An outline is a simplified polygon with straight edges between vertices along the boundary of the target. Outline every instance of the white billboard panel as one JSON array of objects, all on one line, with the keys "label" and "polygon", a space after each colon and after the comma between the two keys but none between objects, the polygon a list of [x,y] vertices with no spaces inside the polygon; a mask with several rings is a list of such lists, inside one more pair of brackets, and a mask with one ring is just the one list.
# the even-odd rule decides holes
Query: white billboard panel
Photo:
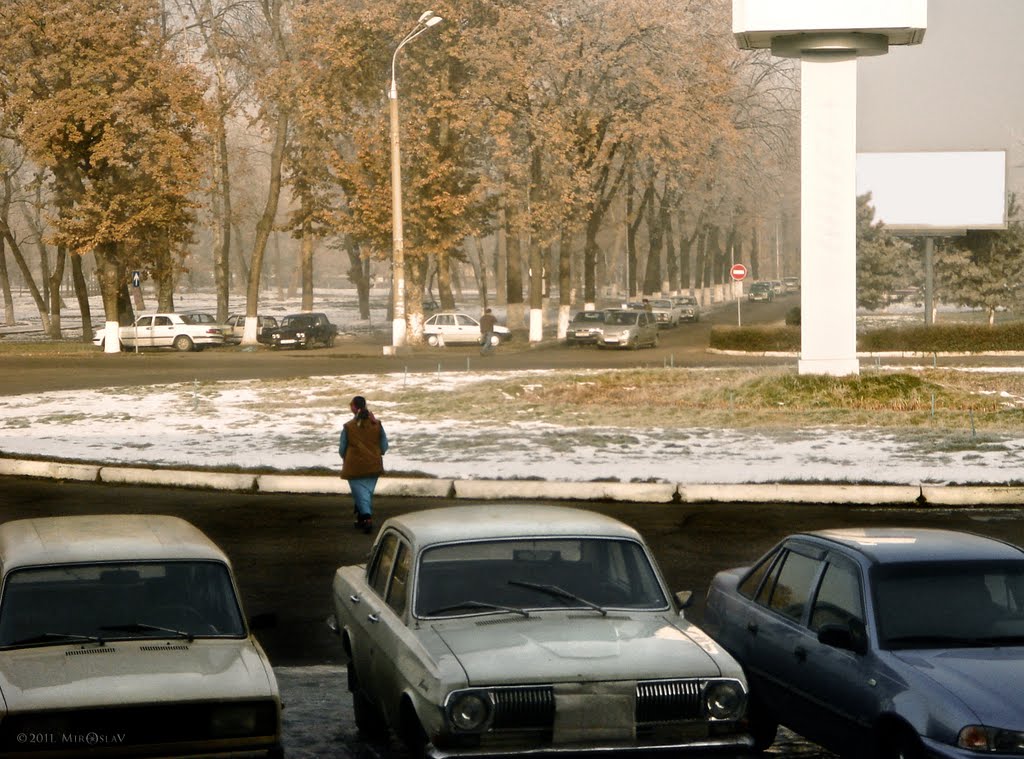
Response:
[{"label": "white billboard panel", "polygon": [[1006,210],[1007,168],[1005,151],[962,151],[958,152],[921,152],[857,153],[857,196],[871,192],[871,203],[876,210],[875,221],[881,221],[889,228],[897,231],[926,233],[959,232],[969,229],[1002,229],[1007,227]]},{"label": "white billboard panel", "polygon": [[927,25],[927,0],[858,0],[854,2],[841,2],[818,0],[733,0],[733,32],[741,48],[770,47],[772,38],[785,33],[814,33],[859,32],[886,34],[890,44],[916,44],[921,42]]}]

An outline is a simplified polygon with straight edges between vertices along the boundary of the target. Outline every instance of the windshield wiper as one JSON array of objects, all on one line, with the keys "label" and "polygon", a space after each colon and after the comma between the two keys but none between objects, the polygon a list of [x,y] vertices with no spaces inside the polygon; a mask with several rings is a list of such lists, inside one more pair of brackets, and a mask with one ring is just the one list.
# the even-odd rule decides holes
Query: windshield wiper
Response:
[{"label": "windshield wiper", "polygon": [[11,642],[7,646],[29,645],[51,641],[55,643],[70,641],[87,642],[93,642],[101,646],[105,645],[105,641],[102,637],[90,635],[73,633],[65,633],[45,632],[40,634],[26,638]]},{"label": "windshield wiper", "polygon": [[600,612],[602,616],[607,616],[607,611],[599,605],[574,594],[558,586],[514,580],[510,580],[508,584],[540,591],[549,595],[578,602],[591,609]]},{"label": "windshield wiper", "polygon": [[491,603],[472,600],[468,600],[448,605],[427,612],[425,616],[432,616],[459,609],[466,608],[484,609],[496,611],[500,611],[518,614],[528,618],[530,613],[523,609]]},{"label": "windshield wiper", "polygon": [[130,623],[132,624],[112,625],[103,626],[98,628],[105,631],[118,632],[154,632],[167,633],[174,637],[183,638],[190,642],[194,641],[194,634],[190,632],[144,623]]}]

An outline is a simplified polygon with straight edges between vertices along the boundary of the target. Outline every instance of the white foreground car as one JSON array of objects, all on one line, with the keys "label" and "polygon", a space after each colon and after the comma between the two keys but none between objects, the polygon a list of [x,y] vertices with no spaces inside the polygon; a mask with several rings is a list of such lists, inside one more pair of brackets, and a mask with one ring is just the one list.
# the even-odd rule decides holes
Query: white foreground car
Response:
[{"label": "white foreground car", "polygon": [[246,625],[227,557],[203,533],[182,519],[163,516],[115,515],[58,517],[16,520],[0,525],[0,567],[3,573],[0,595],[0,755],[4,757],[281,756],[279,691],[269,661]]},{"label": "white foreground car", "polygon": [[333,580],[334,628],[346,657],[357,726],[367,736],[394,730],[419,756],[511,756],[541,751],[615,754],[667,748],[679,755],[737,755],[753,743],[745,731],[746,680],[737,662],[681,614],[683,593],[674,601],[638,532],[606,516],[572,508],[522,505],[478,505],[420,511],[386,520],[376,539],[368,565],[340,567]]},{"label": "white foreground car", "polygon": [[[223,345],[225,341],[224,329],[223,325],[203,321],[203,317],[192,314],[164,313],[140,315],[133,325],[122,326],[117,329],[117,335],[122,349],[167,347],[180,351],[200,350],[205,347]],[[101,328],[94,331],[93,343],[104,349],[107,336],[107,328]]]},{"label": "white foreground car", "polygon": [[[435,347],[441,345],[463,343],[470,343],[479,344],[482,340],[479,321],[464,313],[450,312],[435,313],[425,321],[423,333],[428,345]],[[511,339],[511,332],[506,326],[496,325],[493,333],[499,342],[504,342]]]}]

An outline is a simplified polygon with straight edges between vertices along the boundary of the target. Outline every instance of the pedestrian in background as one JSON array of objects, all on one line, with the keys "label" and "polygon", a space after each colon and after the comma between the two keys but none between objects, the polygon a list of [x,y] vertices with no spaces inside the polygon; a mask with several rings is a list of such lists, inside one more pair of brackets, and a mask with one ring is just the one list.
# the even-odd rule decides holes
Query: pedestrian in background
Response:
[{"label": "pedestrian in background", "polygon": [[372,532],[372,500],[379,475],[383,473],[383,456],[388,449],[388,440],[382,425],[367,408],[365,397],[355,396],[349,404],[354,418],[344,424],[340,434],[339,454],[343,461],[341,477],[348,480],[354,502],[355,526],[367,533]]},{"label": "pedestrian in background", "polygon": [[487,345],[490,341],[494,332],[497,321],[490,308],[486,308],[482,316],[479,323],[481,335],[481,344]]}]

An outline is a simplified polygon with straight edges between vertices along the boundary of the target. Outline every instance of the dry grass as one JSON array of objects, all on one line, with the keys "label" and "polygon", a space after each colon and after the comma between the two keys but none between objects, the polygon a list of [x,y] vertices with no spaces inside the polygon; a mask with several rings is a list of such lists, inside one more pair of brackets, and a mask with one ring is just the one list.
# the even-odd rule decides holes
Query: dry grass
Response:
[{"label": "dry grass", "polygon": [[826,425],[850,427],[901,428],[933,427],[998,431],[1020,430],[1024,424],[1024,376],[1017,374],[976,373],[941,370],[866,373],[858,377],[801,376],[790,370],[701,370],[667,369],[550,374],[472,383],[445,393],[444,403],[439,405],[436,391],[412,390],[394,394],[391,398],[404,411],[425,419],[449,416],[454,407],[462,420],[515,422],[535,420],[556,424],[580,426],[669,427],[796,428]]}]

